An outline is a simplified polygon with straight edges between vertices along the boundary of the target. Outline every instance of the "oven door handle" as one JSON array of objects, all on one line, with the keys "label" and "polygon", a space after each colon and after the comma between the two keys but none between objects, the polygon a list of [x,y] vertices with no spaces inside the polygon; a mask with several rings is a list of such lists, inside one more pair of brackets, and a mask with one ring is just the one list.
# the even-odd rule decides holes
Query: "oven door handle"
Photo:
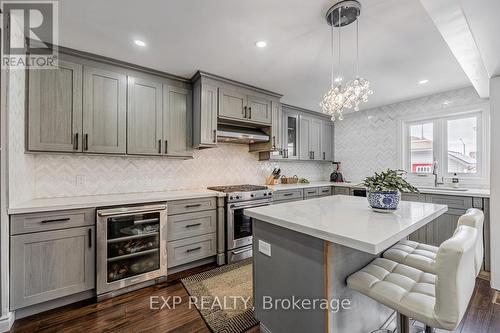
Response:
[{"label": "oven door handle", "polygon": [[252,250],[251,246],[250,248],[246,248],[234,251],[234,250],[230,252],[234,255],[236,255]]},{"label": "oven door handle", "polygon": [[229,207],[231,209],[236,209],[253,208],[261,206],[271,205],[272,201],[270,200],[263,200],[261,201],[255,201],[251,203],[240,203],[230,204]]}]

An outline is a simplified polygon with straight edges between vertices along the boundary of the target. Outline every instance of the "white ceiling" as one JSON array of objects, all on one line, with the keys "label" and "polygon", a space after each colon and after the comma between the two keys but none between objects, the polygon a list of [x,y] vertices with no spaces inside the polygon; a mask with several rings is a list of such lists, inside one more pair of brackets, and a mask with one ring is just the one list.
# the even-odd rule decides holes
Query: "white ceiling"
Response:
[{"label": "white ceiling", "polygon": [[[319,111],[318,103],[329,86],[330,76],[330,32],[323,15],[335,1],[319,0],[209,0],[151,0],[147,1],[127,0],[60,0],[60,45],[119,59],[189,78],[199,69],[284,94],[283,102]],[[361,0],[363,7],[360,23],[361,75],[370,80],[375,93],[363,108],[373,107],[471,85],[436,28],[418,0]],[[343,29],[343,73],[346,78],[353,76],[355,50],[353,27]],[[256,49],[254,42],[262,39],[268,41],[268,48]],[[134,38],[146,41],[148,47],[141,49],[133,44]],[[430,79],[429,83],[421,86],[416,83],[422,79]]]}]

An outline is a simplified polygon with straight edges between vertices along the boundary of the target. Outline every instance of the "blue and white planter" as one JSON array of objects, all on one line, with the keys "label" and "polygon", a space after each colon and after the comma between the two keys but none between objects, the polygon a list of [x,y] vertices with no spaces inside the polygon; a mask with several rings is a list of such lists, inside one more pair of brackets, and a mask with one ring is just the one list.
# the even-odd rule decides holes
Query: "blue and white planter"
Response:
[{"label": "blue and white planter", "polygon": [[367,197],[369,204],[373,209],[383,211],[393,211],[397,210],[401,197],[400,191],[378,191],[372,192],[368,191]]}]

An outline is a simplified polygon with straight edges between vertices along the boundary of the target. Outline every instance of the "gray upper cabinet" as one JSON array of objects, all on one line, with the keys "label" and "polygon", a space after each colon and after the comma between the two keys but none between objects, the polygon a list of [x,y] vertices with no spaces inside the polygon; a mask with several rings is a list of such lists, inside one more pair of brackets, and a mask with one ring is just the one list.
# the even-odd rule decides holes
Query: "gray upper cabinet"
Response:
[{"label": "gray upper cabinet", "polygon": [[263,98],[253,96],[249,95],[247,98],[247,119],[253,122],[256,122],[264,124],[272,124],[272,104],[270,100]]},{"label": "gray upper cabinet", "polygon": [[84,227],[34,233],[12,236],[10,244],[11,248],[10,287],[10,309],[13,310],[89,290],[95,288],[95,252],[94,227]]},{"label": "gray upper cabinet", "polygon": [[284,148],[282,144],[284,134],[283,131],[283,115],[281,103],[277,101],[272,101],[272,138],[271,136],[272,143],[272,150],[280,150]]},{"label": "gray upper cabinet", "polygon": [[284,127],[283,146],[284,148],[283,157],[287,159],[299,159],[299,115],[295,113],[287,111],[283,111],[284,119]]},{"label": "gray upper cabinet", "polygon": [[174,156],[182,156],[187,157],[192,156],[192,105],[192,95],[191,90],[165,85],[163,87],[163,122],[164,154]]},{"label": "gray upper cabinet", "polygon": [[163,99],[162,82],[151,79],[146,79],[134,77],[128,77],[128,104],[127,108],[128,122],[127,140],[128,144],[127,150],[128,154],[151,155],[161,155],[163,151],[162,117],[163,113],[162,104]]},{"label": "gray upper cabinet", "polygon": [[127,81],[126,75],[108,70],[88,66],[84,66],[83,97],[83,151],[94,153],[109,153],[122,154],[126,153],[126,115]]},{"label": "gray upper cabinet", "polygon": [[27,149],[33,151],[73,152],[82,150],[82,65],[60,60],[58,68],[53,70],[44,70],[34,69],[29,71],[28,76],[28,142]]},{"label": "gray upper cabinet", "polygon": [[246,120],[248,116],[247,101],[247,96],[235,89],[219,88],[219,108],[218,113],[219,117],[240,120]]},{"label": "gray upper cabinet", "polygon": [[323,120],[322,122],[321,133],[321,159],[324,160],[329,161],[333,161],[333,124],[332,122],[327,120]]},{"label": "gray upper cabinet", "polygon": [[193,84],[193,148],[201,148],[214,147],[217,142],[217,137],[216,133],[217,129],[218,99],[218,88],[216,84],[212,83],[210,79],[201,78]]},{"label": "gray upper cabinet", "polygon": [[300,145],[300,160],[321,160],[322,156],[320,147],[321,143],[321,136],[322,124],[321,120],[311,117],[300,115],[300,133],[299,137]]}]

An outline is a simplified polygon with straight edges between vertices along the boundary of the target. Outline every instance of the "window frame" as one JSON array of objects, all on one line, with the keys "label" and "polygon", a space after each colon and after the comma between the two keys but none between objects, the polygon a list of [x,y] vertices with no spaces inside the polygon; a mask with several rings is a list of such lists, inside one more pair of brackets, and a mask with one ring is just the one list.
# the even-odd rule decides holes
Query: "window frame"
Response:
[{"label": "window frame", "polygon": [[456,173],[460,179],[469,180],[475,183],[487,183],[489,179],[489,147],[490,149],[489,107],[489,103],[481,103],[470,106],[444,109],[437,111],[431,116],[423,116],[405,117],[399,119],[398,134],[398,143],[399,167],[408,172],[408,177],[412,179],[433,177],[432,173],[411,173],[411,167],[409,131],[410,126],[418,124],[433,123],[433,156],[438,162],[438,177],[453,178],[453,173],[448,173],[448,160],[447,156],[448,146],[448,120],[460,119],[475,116],[477,120],[477,169],[476,173]]}]

